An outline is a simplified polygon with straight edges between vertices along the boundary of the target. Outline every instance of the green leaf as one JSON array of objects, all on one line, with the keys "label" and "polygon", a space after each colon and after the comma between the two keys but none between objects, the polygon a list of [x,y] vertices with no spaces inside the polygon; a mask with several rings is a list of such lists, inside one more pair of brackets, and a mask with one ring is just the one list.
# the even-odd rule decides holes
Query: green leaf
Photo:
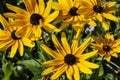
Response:
[{"label": "green leaf", "polygon": [[34,60],[26,60],[22,61],[22,64],[27,68],[35,75],[42,72],[43,71],[43,67],[40,65],[42,64],[40,64]]},{"label": "green leaf", "polygon": [[8,63],[3,63],[2,68],[2,69],[4,73],[4,79],[2,80],[10,80],[10,77],[13,71],[14,65],[14,63],[10,62],[6,62]]}]

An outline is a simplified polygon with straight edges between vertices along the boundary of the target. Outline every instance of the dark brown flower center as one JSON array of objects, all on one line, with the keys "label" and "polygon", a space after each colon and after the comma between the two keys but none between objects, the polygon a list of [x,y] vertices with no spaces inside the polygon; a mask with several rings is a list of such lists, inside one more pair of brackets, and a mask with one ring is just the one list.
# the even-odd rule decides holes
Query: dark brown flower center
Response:
[{"label": "dark brown flower center", "polygon": [[103,11],[103,7],[99,6],[100,5],[95,5],[93,8],[93,10],[97,13],[102,13]]},{"label": "dark brown flower center", "polygon": [[76,11],[79,9],[75,7],[72,7],[69,12],[71,16],[75,16],[78,15]]},{"label": "dark brown flower center", "polygon": [[31,15],[30,20],[31,24],[35,25],[39,25],[39,20],[44,18],[40,15],[35,13]]},{"label": "dark brown flower center", "polygon": [[103,48],[104,51],[109,51],[110,50],[110,46],[106,45],[104,45]]},{"label": "dark brown flower center", "polygon": [[22,38],[18,38],[15,34],[16,30],[12,31],[11,35],[12,39],[17,40]]},{"label": "dark brown flower center", "polygon": [[64,59],[64,62],[69,65],[71,65],[75,64],[76,61],[76,57],[75,56],[71,54],[67,54]]}]

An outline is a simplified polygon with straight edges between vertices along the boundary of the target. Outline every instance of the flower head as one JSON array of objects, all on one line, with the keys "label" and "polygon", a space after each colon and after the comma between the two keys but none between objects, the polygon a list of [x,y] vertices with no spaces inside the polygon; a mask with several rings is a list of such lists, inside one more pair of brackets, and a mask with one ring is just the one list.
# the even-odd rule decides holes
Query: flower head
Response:
[{"label": "flower head", "polygon": [[16,27],[12,28],[13,27],[9,26],[8,22],[4,19],[5,18],[0,15],[0,21],[4,28],[4,30],[0,29],[0,49],[1,51],[6,50],[10,47],[11,47],[10,56],[10,58],[13,58],[15,55],[17,51],[17,48],[20,54],[20,56],[23,56],[24,50],[24,45],[30,47],[34,47],[34,43],[30,40],[25,37],[24,36],[26,31],[25,27],[24,29],[22,28],[14,28]]},{"label": "flower head", "polygon": [[[109,27],[105,20],[106,19],[113,20],[114,21],[118,21],[118,18],[117,17],[112,15],[111,13],[118,11],[116,10],[118,9],[112,7],[117,3],[115,2],[110,2],[112,1],[106,2],[102,2],[99,0],[84,0],[80,3],[82,4],[82,9],[80,9],[84,11],[82,13],[87,17],[85,18],[89,18],[96,19],[101,22],[105,30],[109,30]],[[77,12],[80,13],[81,13],[81,12]]]},{"label": "flower head", "polygon": [[109,62],[111,58],[111,56],[118,57],[117,53],[119,53],[120,51],[120,39],[114,40],[114,36],[112,34],[111,36],[109,32],[107,32],[105,36],[106,37],[102,37],[99,33],[98,36],[99,37],[93,36],[93,38],[96,43],[91,43],[93,49],[94,48],[98,50],[98,54],[102,57],[106,57],[104,58]]},{"label": "flower head", "polygon": [[4,15],[9,18],[15,19],[15,21],[10,25],[14,26],[27,27],[28,27],[27,29],[27,33],[26,33],[28,37],[34,40],[35,39],[39,39],[41,38],[42,30],[41,28],[43,27],[46,30],[55,31],[59,31],[56,27],[49,23],[51,22],[57,17],[59,12],[57,11],[52,12],[54,13],[50,13],[51,11],[52,4],[52,0],[49,0],[47,4],[47,6],[45,6],[44,0],[38,0],[38,4],[36,0],[23,0],[24,4],[25,4],[26,10],[20,8],[12,5],[10,4],[6,4],[7,7],[14,12],[16,13],[8,12],[4,14]]},{"label": "flower head", "polygon": [[58,0],[58,3],[56,2],[53,3],[53,7],[57,9],[58,11],[59,9],[59,15],[54,23],[54,24],[59,22],[62,21],[63,21],[63,22],[60,27],[61,30],[65,29],[69,24],[71,24],[74,30],[77,31],[79,29],[83,30],[84,26],[85,23],[92,24],[90,25],[96,26],[96,25],[93,21],[89,19],[89,20],[84,18],[84,15],[82,15],[78,14],[78,11],[81,7],[80,1],[76,0]]},{"label": "flower head", "polygon": [[90,69],[94,69],[100,67],[97,64],[89,62],[85,59],[87,59],[95,55],[97,51],[96,49],[95,51],[83,54],[84,51],[87,47],[91,41],[91,37],[85,40],[83,44],[82,45],[78,47],[80,30],[79,29],[76,35],[75,39],[74,39],[72,44],[71,47],[69,45],[67,41],[65,33],[62,33],[61,39],[62,45],[60,44],[55,35],[52,35],[52,40],[55,46],[56,50],[56,51],[53,50],[46,46],[47,45],[42,44],[41,47],[50,55],[54,58],[54,60],[50,60],[43,63],[44,66],[49,66],[49,68],[43,71],[42,75],[46,75],[52,72],[56,72],[51,76],[51,78],[53,80],[57,78],[64,73],[66,73],[68,79],[71,80],[72,80],[72,77],[74,77],[74,80],[80,80],[80,74],[78,73],[82,72],[88,74],[92,74],[92,70]]}]

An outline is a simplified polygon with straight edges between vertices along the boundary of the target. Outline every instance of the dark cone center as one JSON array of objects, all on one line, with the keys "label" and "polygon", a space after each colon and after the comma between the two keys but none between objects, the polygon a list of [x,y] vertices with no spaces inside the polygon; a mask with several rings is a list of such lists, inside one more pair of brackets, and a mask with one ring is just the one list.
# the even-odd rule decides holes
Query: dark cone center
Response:
[{"label": "dark cone center", "polygon": [[93,10],[98,13],[102,13],[103,11],[103,7],[97,5],[93,7]]},{"label": "dark cone center", "polygon": [[110,46],[106,45],[104,45],[103,48],[104,51],[109,51],[110,50]]},{"label": "dark cone center", "polygon": [[13,32],[12,30],[11,37],[15,40],[21,39],[22,38],[18,38],[15,34],[16,30],[14,30]]},{"label": "dark cone center", "polygon": [[71,65],[75,64],[76,61],[76,57],[75,56],[71,54],[67,54],[64,59],[64,62],[69,65]]},{"label": "dark cone center", "polygon": [[77,13],[78,8],[74,7],[72,7],[69,12],[70,14],[70,15],[75,16],[79,15]]},{"label": "dark cone center", "polygon": [[35,25],[39,25],[39,20],[44,18],[40,15],[38,14],[36,14],[35,13],[31,15],[30,20],[31,24]]}]

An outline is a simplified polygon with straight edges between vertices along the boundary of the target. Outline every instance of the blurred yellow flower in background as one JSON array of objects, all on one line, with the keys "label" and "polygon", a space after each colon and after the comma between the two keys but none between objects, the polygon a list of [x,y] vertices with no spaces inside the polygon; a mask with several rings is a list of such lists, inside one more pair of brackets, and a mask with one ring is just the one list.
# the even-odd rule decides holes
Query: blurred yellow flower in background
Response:
[{"label": "blurred yellow flower in background", "polygon": [[98,34],[97,36],[93,36],[93,38],[95,42],[96,43],[91,43],[92,46],[91,47],[98,50],[98,54],[102,57],[103,57],[109,62],[111,58],[111,56],[118,57],[117,53],[119,53],[120,51],[120,39],[114,40],[114,35],[111,34],[111,36],[109,32],[107,32],[105,36],[106,37],[102,37],[102,35]]},{"label": "blurred yellow flower in background", "polygon": [[[81,3],[83,12],[82,12],[85,16],[86,18],[90,18],[95,19],[101,22],[103,27],[104,27],[105,30],[109,30],[109,27],[107,23],[106,24],[106,19],[113,20],[114,21],[118,21],[118,18],[111,13],[118,11],[116,10],[118,9],[112,7],[117,3],[115,2],[110,1],[106,2],[102,2],[101,0],[82,0]],[[78,13],[81,13],[81,11],[79,12],[78,10]]]}]

